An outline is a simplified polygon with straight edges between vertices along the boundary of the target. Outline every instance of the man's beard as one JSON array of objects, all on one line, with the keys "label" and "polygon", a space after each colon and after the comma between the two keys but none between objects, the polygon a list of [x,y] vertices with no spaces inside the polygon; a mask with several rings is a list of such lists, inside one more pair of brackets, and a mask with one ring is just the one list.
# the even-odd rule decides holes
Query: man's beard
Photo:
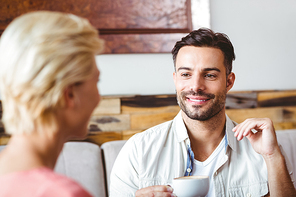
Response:
[{"label": "man's beard", "polygon": [[[197,92],[192,91],[182,92],[179,95],[177,92],[177,100],[180,107],[183,112],[190,118],[194,120],[205,121],[210,119],[216,115],[224,109],[225,105],[226,95],[226,91],[221,93],[217,95],[212,94],[208,94],[201,91]],[[201,110],[202,106],[198,105],[192,105],[192,109],[191,111],[188,105],[187,107],[185,103],[187,99],[186,97],[189,95],[206,97],[204,98],[208,99],[212,99],[209,101],[212,105],[207,109],[205,110]]]}]

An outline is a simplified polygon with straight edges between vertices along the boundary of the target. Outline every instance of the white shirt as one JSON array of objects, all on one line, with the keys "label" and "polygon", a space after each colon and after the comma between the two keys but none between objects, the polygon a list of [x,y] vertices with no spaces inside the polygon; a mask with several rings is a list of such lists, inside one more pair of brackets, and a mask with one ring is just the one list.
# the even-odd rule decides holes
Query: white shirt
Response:
[{"label": "white shirt", "polygon": [[223,157],[225,153],[225,149],[227,146],[227,144],[225,142],[225,135],[219,144],[213,152],[205,161],[201,162],[197,160],[194,159],[194,162],[192,174],[194,176],[198,176],[202,175],[209,176],[209,182],[210,182],[208,194],[207,193],[206,197],[215,197],[215,190],[213,178],[214,172],[221,166],[223,161]]},{"label": "white shirt", "polygon": [[[184,176],[188,166],[187,157],[187,147],[190,146],[190,142],[185,125],[183,121],[180,112],[174,119],[151,128],[141,133],[135,135],[127,141],[118,156],[113,167],[110,180],[110,197],[116,197],[135,196],[135,192],[139,189],[155,185],[171,185],[173,178]],[[215,196],[264,196],[269,192],[268,188],[267,169],[263,157],[254,151],[249,141],[245,138],[241,141],[237,141],[232,131],[235,123],[226,116],[226,121],[227,147],[223,156],[221,164],[214,173],[213,178],[215,189]],[[286,158],[287,167],[292,178],[291,166]]]}]

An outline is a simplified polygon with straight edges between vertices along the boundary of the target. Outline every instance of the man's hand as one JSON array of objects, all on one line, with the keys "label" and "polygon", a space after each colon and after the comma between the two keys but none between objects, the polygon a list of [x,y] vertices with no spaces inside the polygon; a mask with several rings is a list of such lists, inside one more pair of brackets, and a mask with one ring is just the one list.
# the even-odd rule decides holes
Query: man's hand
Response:
[{"label": "man's hand", "polygon": [[275,131],[273,125],[272,121],[268,118],[251,118],[253,119],[248,119],[243,122],[242,123],[237,125],[233,130],[235,132],[234,136],[239,140],[243,139],[243,137],[247,137],[255,151],[260,154],[264,157],[269,157],[274,155],[280,153],[280,150],[278,145]]},{"label": "man's hand", "polygon": [[173,194],[173,188],[169,186],[161,185],[155,185],[157,186],[152,186],[144,188],[141,189],[136,192],[136,197],[174,197],[177,195]]},{"label": "man's hand", "polygon": [[273,124],[271,120],[267,118],[255,118],[251,119],[247,119],[242,123],[236,126],[233,130],[235,132],[234,136],[239,140],[244,139],[242,138],[247,137],[255,151],[263,156],[267,167],[268,174],[269,194],[273,197],[277,197],[296,196],[296,192],[287,168],[284,156],[281,153],[277,140],[275,130]]}]

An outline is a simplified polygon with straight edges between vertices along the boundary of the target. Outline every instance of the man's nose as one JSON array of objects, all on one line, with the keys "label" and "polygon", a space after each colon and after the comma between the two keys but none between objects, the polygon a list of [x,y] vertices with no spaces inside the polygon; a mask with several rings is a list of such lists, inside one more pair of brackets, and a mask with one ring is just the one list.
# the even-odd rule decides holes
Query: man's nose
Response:
[{"label": "man's nose", "polygon": [[203,77],[199,76],[195,76],[193,77],[192,78],[190,84],[190,90],[194,91],[195,92],[203,91],[205,88],[205,82]]}]

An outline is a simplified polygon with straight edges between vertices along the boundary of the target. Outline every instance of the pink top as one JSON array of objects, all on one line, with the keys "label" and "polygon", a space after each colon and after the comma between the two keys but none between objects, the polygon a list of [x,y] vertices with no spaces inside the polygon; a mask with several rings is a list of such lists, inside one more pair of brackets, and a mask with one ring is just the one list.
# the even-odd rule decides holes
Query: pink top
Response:
[{"label": "pink top", "polygon": [[91,197],[91,195],[76,182],[73,180],[65,176],[57,174],[52,170],[43,166],[42,168],[39,168],[31,170],[11,173],[0,177],[0,197],[46,197]]}]

